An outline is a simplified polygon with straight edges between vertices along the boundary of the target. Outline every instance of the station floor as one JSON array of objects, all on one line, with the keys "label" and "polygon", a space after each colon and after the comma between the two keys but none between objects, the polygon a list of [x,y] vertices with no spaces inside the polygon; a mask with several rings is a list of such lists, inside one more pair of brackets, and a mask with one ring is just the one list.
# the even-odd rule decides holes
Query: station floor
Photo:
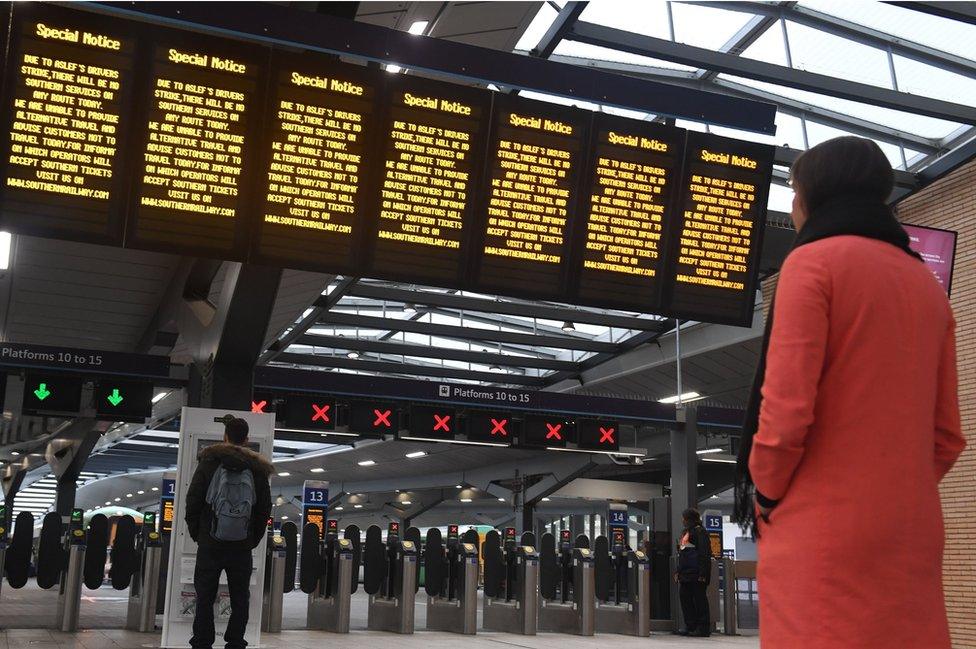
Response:
[{"label": "station floor", "polygon": [[[714,635],[710,638],[683,638],[668,634],[654,634],[650,640],[619,635],[599,635],[593,638],[544,633],[531,637],[501,633],[479,631],[478,636],[461,638],[454,634],[423,631],[426,621],[426,597],[417,596],[416,633],[412,636],[400,636],[386,633],[366,631],[367,599],[361,592],[352,598],[351,633],[347,636],[304,630],[307,597],[296,591],[285,596],[282,634],[262,634],[261,647],[278,648],[319,649],[324,645],[332,649],[458,649],[502,649],[506,648],[549,649],[557,642],[560,649],[591,649],[612,640],[614,648],[647,647],[700,649],[724,647],[755,648],[759,645],[756,634],[733,637]],[[84,591],[80,616],[80,630],[76,633],[63,633],[50,630],[54,626],[58,590],[42,591],[31,583],[21,590],[10,589],[5,583],[0,596],[0,649],[139,649],[159,647],[160,634],[143,634],[121,630],[125,620],[128,592],[108,589]]]}]

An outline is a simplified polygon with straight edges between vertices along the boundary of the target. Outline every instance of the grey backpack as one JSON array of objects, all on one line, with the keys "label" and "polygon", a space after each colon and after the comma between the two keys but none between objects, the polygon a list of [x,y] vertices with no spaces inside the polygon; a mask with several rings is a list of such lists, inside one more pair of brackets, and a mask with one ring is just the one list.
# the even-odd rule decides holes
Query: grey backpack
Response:
[{"label": "grey backpack", "polygon": [[220,465],[212,478],[207,493],[206,500],[213,512],[213,520],[211,528],[211,535],[215,540],[229,542],[248,540],[251,526],[251,515],[256,496],[253,475],[249,468],[237,472]]}]

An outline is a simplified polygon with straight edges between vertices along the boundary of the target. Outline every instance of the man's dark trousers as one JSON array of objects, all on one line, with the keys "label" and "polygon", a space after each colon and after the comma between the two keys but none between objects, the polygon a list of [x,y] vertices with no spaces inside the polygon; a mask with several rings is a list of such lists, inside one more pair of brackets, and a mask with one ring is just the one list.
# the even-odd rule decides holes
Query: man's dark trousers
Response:
[{"label": "man's dark trousers", "polygon": [[686,629],[692,632],[702,632],[706,633],[710,631],[711,624],[706,582],[700,581],[682,581],[680,584],[679,593]]},{"label": "man's dark trousers", "polygon": [[226,572],[231,604],[231,613],[224,637],[226,649],[244,649],[247,645],[244,636],[248,621],[250,585],[252,570],[252,551],[248,549],[226,549],[214,546],[198,547],[194,579],[196,594],[196,610],[193,625],[193,635],[189,643],[193,649],[209,649],[214,646],[215,636],[213,607],[217,596],[221,570]]}]

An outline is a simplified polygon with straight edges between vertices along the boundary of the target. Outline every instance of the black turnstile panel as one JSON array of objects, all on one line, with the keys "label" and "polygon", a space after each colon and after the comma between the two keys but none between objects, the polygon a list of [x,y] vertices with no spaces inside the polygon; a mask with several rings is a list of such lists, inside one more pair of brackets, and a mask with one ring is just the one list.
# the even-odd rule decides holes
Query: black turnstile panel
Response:
[{"label": "black turnstile panel", "polygon": [[356,525],[349,525],[344,531],[344,538],[351,541],[353,552],[352,579],[351,580],[351,593],[356,593],[359,585],[359,580],[360,568],[362,561],[362,550],[361,529]]},{"label": "black turnstile panel", "polygon": [[560,567],[557,557],[555,536],[549,532],[542,535],[539,551],[539,561],[540,593],[543,598],[553,600],[556,596],[557,583],[560,579]]},{"label": "black turnstile panel", "polygon": [[422,537],[419,528],[413,527],[409,527],[404,534],[403,539],[414,543],[418,557],[415,563],[415,593],[419,591],[421,579],[421,562],[420,558],[422,549],[421,546]]},{"label": "black turnstile panel", "polygon": [[523,546],[536,546],[536,535],[532,532],[524,532],[520,538],[520,544]]},{"label": "black turnstile panel", "polygon": [[590,543],[589,538],[586,534],[581,534],[576,537],[574,544],[574,547],[578,549],[590,549]]},{"label": "black turnstile panel", "polygon": [[108,518],[102,514],[97,514],[90,519],[88,530],[84,572],[84,583],[87,589],[97,589],[104,583],[105,567],[107,558],[108,534]]},{"label": "black turnstile panel", "polygon": [[365,545],[363,554],[364,570],[364,589],[367,594],[374,595],[378,593],[387,575],[387,549],[382,540],[382,529],[376,525],[371,525],[366,532]]},{"label": "black turnstile panel", "polygon": [[59,583],[61,571],[64,569],[65,555],[62,545],[63,524],[60,515],[52,512],[45,515],[42,525],[37,556],[37,585],[43,589],[49,589]]},{"label": "black turnstile panel", "polygon": [[427,533],[423,557],[425,576],[425,590],[428,595],[434,597],[442,596],[444,592],[446,565],[442,535],[438,528],[430,528]]},{"label": "black turnstile panel", "polygon": [[482,554],[484,561],[484,594],[489,597],[496,597],[500,596],[505,575],[505,568],[500,536],[496,530],[491,530],[486,534],[482,550]]},{"label": "black turnstile panel", "polygon": [[283,593],[289,593],[293,591],[295,586],[295,578],[297,567],[297,548],[298,526],[293,522],[290,521],[283,524],[281,528],[281,534],[285,541],[286,554],[285,559],[285,575],[283,589]]},{"label": "black turnstile panel", "polygon": [[33,540],[34,516],[29,512],[24,511],[18,514],[9,545],[7,549],[3,568],[6,574],[8,584],[13,588],[18,589],[23,587],[28,581]]},{"label": "black turnstile panel", "polygon": [[461,541],[465,543],[473,544],[476,550],[480,550],[480,538],[476,529],[470,529],[466,531],[461,536]]},{"label": "black turnstile panel", "polygon": [[120,518],[116,524],[116,530],[111,552],[112,564],[109,573],[113,588],[117,590],[123,590],[129,587],[132,576],[138,567],[135,547],[136,535],[136,525],[132,516],[126,515]]},{"label": "black turnstile panel", "polygon": [[308,523],[303,527],[299,571],[299,582],[302,592],[309,594],[315,592],[318,584],[319,577],[323,575],[323,558],[321,554],[321,546],[319,538],[319,527],[313,523]]},{"label": "black turnstile panel", "polygon": [[596,538],[594,549],[594,569],[595,591],[596,598],[601,601],[609,601],[613,578],[613,567],[609,551],[609,544],[608,539],[602,535]]}]

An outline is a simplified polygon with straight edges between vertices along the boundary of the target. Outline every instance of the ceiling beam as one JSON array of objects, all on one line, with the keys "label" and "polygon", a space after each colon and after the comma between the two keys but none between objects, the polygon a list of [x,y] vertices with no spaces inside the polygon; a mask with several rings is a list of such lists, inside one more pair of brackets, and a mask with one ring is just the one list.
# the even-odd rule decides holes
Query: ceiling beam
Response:
[{"label": "ceiling beam", "polygon": [[883,50],[951,72],[972,78],[976,76],[976,62],[964,57],[898,37],[882,31],[800,5],[785,7],[776,2],[735,1],[721,0],[705,2],[695,0],[691,4],[761,15],[775,20],[781,18],[865,45]]},{"label": "ceiling beam", "polygon": [[531,50],[530,55],[545,59],[549,57],[563,39],[564,35],[568,32],[589,3],[584,1],[570,1],[565,4],[559,12],[547,31],[536,46]]},{"label": "ceiling beam", "polygon": [[[789,147],[781,146],[776,148],[774,155],[774,164],[783,166],[791,167],[793,163],[804,151]],[[902,187],[912,189],[916,188],[920,184],[916,174],[902,170],[893,170],[896,187]]]},{"label": "ceiling beam", "polygon": [[275,362],[303,366],[321,367],[347,369],[385,374],[395,374],[471,380],[494,384],[509,384],[538,387],[543,384],[542,378],[515,374],[468,370],[434,365],[430,366],[365,359],[352,359],[336,356],[318,356],[288,353],[281,353]]},{"label": "ceiling beam", "polygon": [[885,3],[892,5],[940,17],[976,25],[976,9],[971,2],[954,2],[938,1],[926,2],[904,1],[893,1]]},{"label": "ceiling beam", "polygon": [[[738,56],[754,43],[776,23],[775,19],[768,16],[755,15],[746,24],[721,47],[719,51]],[[699,79],[706,82],[714,80],[718,75],[717,71],[706,69],[700,69],[694,75]]]},{"label": "ceiling beam", "polygon": [[961,123],[976,124],[976,107],[953,103],[801,70],[675,42],[591,23],[577,22],[566,37],[571,40],[707,69],[854,101]]},{"label": "ceiling beam", "polygon": [[570,349],[595,352],[615,352],[616,344],[575,337],[502,331],[452,325],[340,313],[334,311],[323,314],[319,320],[319,325],[344,325],[369,329],[398,331],[439,337],[486,342],[494,342],[535,347],[547,347],[559,349]]},{"label": "ceiling beam", "polygon": [[395,287],[361,283],[351,289],[351,294],[355,296],[417,304],[422,304],[471,311],[572,322],[640,330],[658,330],[662,324],[659,320],[641,318],[619,314],[547,305],[537,303],[494,300],[426,291],[414,291]]},{"label": "ceiling beam", "polygon": [[307,330],[316,324],[322,315],[332,309],[359,279],[354,277],[343,277],[330,293],[317,299],[308,312],[283,335],[271,344],[268,349],[258,358],[258,364],[266,364],[273,360],[295,340],[307,332]]},{"label": "ceiling beam", "polygon": [[378,340],[375,339],[306,334],[297,339],[294,344],[381,354],[415,356],[501,366],[516,367],[528,367],[547,370],[574,370],[577,366],[575,362],[528,356],[522,356],[479,351],[471,351],[446,347]]}]

